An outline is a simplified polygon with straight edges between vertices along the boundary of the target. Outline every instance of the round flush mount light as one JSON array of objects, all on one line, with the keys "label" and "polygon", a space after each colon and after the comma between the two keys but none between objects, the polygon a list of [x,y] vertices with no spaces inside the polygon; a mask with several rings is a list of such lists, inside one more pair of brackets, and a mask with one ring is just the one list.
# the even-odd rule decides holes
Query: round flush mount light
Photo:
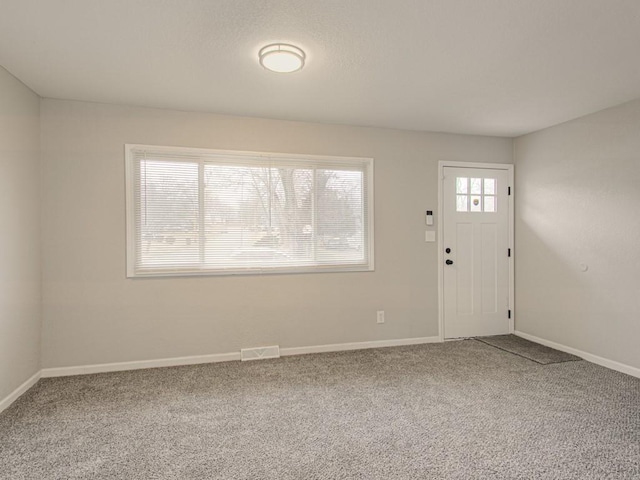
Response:
[{"label": "round flush mount light", "polygon": [[302,69],[305,63],[306,55],[303,50],[293,45],[280,43],[270,44],[260,49],[258,56],[261,65],[268,70],[279,73],[290,73]]}]

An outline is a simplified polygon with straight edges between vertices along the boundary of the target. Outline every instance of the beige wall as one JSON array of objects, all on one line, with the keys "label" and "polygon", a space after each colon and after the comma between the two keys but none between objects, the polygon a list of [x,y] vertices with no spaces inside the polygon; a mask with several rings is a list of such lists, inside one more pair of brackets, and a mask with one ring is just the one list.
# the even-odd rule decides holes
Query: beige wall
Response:
[{"label": "beige wall", "polygon": [[40,278],[39,127],[39,97],[0,66],[0,296],[0,401],[39,370],[40,366],[41,303]]},{"label": "beige wall", "polygon": [[[638,272],[640,259],[640,101],[635,101],[519,138],[515,141],[516,173],[516,327],[520,331],[635,367],[640,367],[640,276]],[[589,267],[585,273],[581,265]]]},{"label": "beige wall", "polygon": [[[231,352],[247,347],[275,344],[288,347],[438,335],[437,272],[436,243],[424,243],[424,210],[437,208],[437,161],[446,160],[511,163],[513,142],[508,139],[289,122],[67,101],[42,100],[44,305],[43,366],[55,367]],[[124,143],[134,143],[280,152],[375,157],[375,188],[376,272],[263,276],[125,279],[125,218]],[[386,311],[386,324],[377,326],[374,313],[380,308]]]}]

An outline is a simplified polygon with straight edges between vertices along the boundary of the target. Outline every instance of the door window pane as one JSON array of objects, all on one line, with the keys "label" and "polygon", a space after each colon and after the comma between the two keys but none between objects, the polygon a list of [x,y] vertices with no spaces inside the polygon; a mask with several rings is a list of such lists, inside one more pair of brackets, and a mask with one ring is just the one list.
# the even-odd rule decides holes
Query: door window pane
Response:
[{"label": "door window pane", "polygon": [[470,198],[471,202],[470,203],[470,211],[473,212],[481,212],[482,210],[482,197],[479,195],[472,195]]},{"label": "door window pane", "polygon": [[480,195],[482,192],[482,179],[480,178],[471,178],[470,181],[470,190],[471,194],[476,194]]},{"label": "door window pane", "polygon": [[468,210],[468,196],[466,195],[457,195],[456,210],[456,211],[461,212],[467,212]]},{"label": "door window pane", "polygon": [[484,181],[484,194],[487,195],[495,195],[495,179],[489,178],[485,178]]},{"label": "door window pane", "polygon": [[485,196],[484,199],[484,212],[491,212],[489,213],[495,212],[495,197],[493,196]]},{"label": "door window pane", "polygon": [[467,194],[468,192],[468,178],[464,177],[457,177],[456,182],[456,192],[459,194]]}]

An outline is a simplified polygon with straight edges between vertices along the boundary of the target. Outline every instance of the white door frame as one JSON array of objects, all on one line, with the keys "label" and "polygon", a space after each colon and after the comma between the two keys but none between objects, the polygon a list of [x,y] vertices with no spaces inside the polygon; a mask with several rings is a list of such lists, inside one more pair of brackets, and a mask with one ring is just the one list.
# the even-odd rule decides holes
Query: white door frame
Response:
[{"label": "white door frame", "polygon": [[515,314],[514,261],[515,257],[514,242],[514,223],[515,218],[514,211],[514,198],[515,194],[514,183],[514,164],[480,163],[452,161],[440,161],[438,167],[438,244],[438,293],[439,315],[439,338],[441,342],[445,340],[444,335],[444,254],[443,250],[444,242],[444,224],[443,213],[444,205],[443,191],[444,169],[446,167],[490,169],[504,170],[508,172],[510,191],[508,198],[509,212],[508,219],[509,223],[508,228],[508,246],[511,250],[511,255],[508,260],[509,272],[509,303],[508,307],[511,313],[509,321],[509,333],[514,334]]}]

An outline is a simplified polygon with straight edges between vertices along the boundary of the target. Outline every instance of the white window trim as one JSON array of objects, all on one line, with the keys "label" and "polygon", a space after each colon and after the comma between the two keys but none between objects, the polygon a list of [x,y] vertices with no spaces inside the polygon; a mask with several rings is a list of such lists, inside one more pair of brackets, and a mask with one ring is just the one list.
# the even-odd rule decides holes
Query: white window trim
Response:
[{"label": "white window trim", "polygon": [[[170,146],[162,146],[138,144],[125,144],[126,222],[126,278],[173,277],[249,275],[311,273],[366,272],[375,270],[374,223],[374,159],[367,157],[324,156],[318,155],[226,150]],[[367,187],[367,217],[368,265],[321,266],[309,266],[270,268],[261,271],[256,269],[248,270],[244,269],[232,270],[213,270],[191,271],[176,269],[158,270],[151,272],[136,272],[136,241],[134,179],[134,150],[147,149],[157,152],[166,153],[205,155],[228,155],[266,158],[270,157],[295,160],[303,163],[307,161],[314,164],[321,162],[365,165],[365,180]]]}]

